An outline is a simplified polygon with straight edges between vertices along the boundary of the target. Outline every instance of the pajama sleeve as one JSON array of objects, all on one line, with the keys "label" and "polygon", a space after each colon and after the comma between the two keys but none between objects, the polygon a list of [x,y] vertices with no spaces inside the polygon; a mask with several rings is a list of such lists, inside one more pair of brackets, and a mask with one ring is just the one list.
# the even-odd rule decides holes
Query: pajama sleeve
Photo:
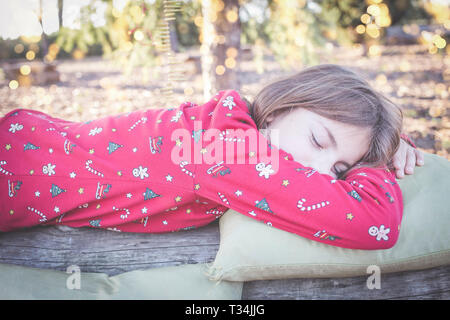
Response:
[{"label": "pajama sleeve", "polygon": [[412,140],[407,134],[403,133],[401,134],[401,138],[405,141],[411,146],[414,148],[418,148],[417,147]]},{"label": "pajama sleeve", "polygon": [[[208,128],[215,128],[219,130],[216,140],[204,141],[204,155],[215,153],[216,158],[203,158],[203,162],[196,164],[194,183],[197,195],[208,198],[249,217],[260,221],[271,227],[287,231],[309,239],[340,247],[356,249],[390,249],[398,239],[403,207],[401,191],[393,173],[385,167],[375,168],[362,167],[351,170],[345,180],[336,180],[330,175],[318,173],[314,168],[305,166],[293,160],[292,155],[271,145],[257,129],[248,112],[248,108],[236,91],[228,90],[218,95],[213,117]],[[222,152],[221,158],[216,156]],[[220,148],[220,141],[224,144]]]}]

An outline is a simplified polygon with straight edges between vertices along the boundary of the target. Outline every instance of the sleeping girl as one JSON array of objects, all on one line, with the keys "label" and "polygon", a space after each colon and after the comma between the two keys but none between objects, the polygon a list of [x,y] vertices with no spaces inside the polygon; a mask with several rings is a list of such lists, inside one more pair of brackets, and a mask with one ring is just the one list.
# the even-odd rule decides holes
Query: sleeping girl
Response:
[{"label": "sleeping girl", "polygon": [[265,224],[306,238],[341,247],[357,249],[383,249],[393,247],[399,235],[403,211],[402,194],[396,179],[412,173],[415,165],[423,165],[423,155],[406,135],[402,135],[402,110],[381,94],[372,89],[367,82],[350,70],[336,65],[325,64],[307,68],[294,75],[268,84],[250,102],[234,90],[221,90],[205,104],[186,102],[175,108],[142,110],[81,122],[63,120],[35,110],[15,109],[0,119],[0,231],[5,232],[38,225],[60,225],[108,229],[120,232],[160,233],[199,228],[219,218],[230,208]]}]

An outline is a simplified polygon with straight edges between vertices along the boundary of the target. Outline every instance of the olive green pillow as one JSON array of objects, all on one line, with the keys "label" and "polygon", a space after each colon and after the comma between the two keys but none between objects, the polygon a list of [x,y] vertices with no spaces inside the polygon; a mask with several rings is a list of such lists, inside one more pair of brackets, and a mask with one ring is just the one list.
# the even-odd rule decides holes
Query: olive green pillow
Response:
[{"label": "olive green pillow", "polygon": [[44,300],[70,300],[74,299],[87,300],[97,299],[106,300],[111,299],[168,300],[241,300],[243,283],[222,281],[218,282],[209,280],[205,274],[207,264],[188,264],[177,266],[132,271],[113,276],[102,273],[88,273],[78,272],[75,268],[68,273],[61,271],[34,268],[5,264],[0,264],[0,299],[7,300],[29,300],[33,299]]},{"label": "olive green pillow", "polygon": [[415,173],[398,180],[404,199],[404,212],[399,240],[394,247],[386,250],[354,250],[335,247],[304,238],[292,233],[269,227],[265,224],[229,209],[220,220],[220,246],[214,262],[209,269],[210,279],[222,279],[232,281],[246,281],[272,279],[318,277],[340,277],[366,275],[368,266],[377,265],[381,272],[395,272],[429,268],[450,263],[450,162],[441,156],[425,153],[425,166],[415,168]]}]

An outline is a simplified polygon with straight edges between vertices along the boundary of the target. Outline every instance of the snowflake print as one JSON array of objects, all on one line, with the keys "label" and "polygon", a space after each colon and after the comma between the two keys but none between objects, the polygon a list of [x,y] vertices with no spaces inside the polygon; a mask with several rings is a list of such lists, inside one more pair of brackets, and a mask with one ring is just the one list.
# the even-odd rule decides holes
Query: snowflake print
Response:
[{"label": "snowflake print", "polygon": [[149,176],[147,172],[148,168],[140,166],[138,167],[140,168],[134,168],[133,171],[133,176],[137,178],[143,179],[148,177]]},{"label": "snowflake print", "polygon": [[96,128],[90,130],[90,133],[87,135],[92,136],[93,136],[102,132],[103,129],[100,127],[101,128],[96,127]]},{"label": "snowflake print", "polygon": [[382,239],[386,241],[390,238],[386,235],[390,232],[390,228],[386,228],[386,230],[384,225],[380,225],[380,227],[379,228],[375,226],[371,226],[368,231],[369,235],[374,236],[376,236],[376,240],[379,241]]},{"label": "snowflake print", "polygon": [[23,125],[22,125],[18,123],[14,124],[11,124],[11,126],[9,130],[10,132],[15,133],[17,131],[19,131],[23,129]]},{"label": "snowflake print", "polygon": [[54,174],[55,174],[54,168],[55,170],[56,165],[54,165],[50,163],[48,164],[43,166],[42,168],[42,172],[47,175],[50,176]]},{"label": "snowflake print", "polygon": [[234,99],[233,96],[227,96],[223,102],[223,106],[229,108],[229,110],[232,110],[234,105],[235,106],[236,106],[235,102],[232,100]]}]

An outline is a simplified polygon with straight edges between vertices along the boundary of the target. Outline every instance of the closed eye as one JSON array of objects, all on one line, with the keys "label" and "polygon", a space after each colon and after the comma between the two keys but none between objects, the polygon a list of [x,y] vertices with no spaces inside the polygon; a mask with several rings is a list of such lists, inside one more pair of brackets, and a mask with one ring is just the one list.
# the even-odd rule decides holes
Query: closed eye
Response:
[{"label": "closed eye", "polygon": [[315,134],[311,134],[311,139],[313,143],[317,148],[322,149],[324,148],[317,142],[317,141],[314,135]]}]

